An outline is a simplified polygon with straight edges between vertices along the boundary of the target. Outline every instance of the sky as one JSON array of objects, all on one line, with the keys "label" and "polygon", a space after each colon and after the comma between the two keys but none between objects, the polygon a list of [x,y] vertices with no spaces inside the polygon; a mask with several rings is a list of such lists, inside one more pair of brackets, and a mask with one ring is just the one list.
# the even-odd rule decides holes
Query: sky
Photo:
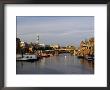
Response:
[{"label": "sky", "polygon": [[79,46],[80,42],[83,40],[90,39],[88,38],[94,37],[94,16],[18,16],[16,17],[17,33],[17,38],[20,38],[22,42],[23,41],[29,43],[31,42],[36,43],[37,39],[37,35],[39,35],[39,42],[47,45],[54,44],[60,44],[62,46],[72,45]]}]

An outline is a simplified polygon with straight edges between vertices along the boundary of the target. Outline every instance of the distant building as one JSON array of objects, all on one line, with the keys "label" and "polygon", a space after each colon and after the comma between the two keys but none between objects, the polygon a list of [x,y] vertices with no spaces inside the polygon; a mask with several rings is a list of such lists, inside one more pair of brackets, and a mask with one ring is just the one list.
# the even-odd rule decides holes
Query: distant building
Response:
[{"label": "distant building", "polygon": [[80,46],[78,50],[78,54],[81,55],[94,55],[94,38],[91,38],[85,41],[81,41]]},{"label": "distant building", "polygon": [[58,44],[54,44],[49,46],[55,49],[61,48],[60,47],[60,45]]},{"label": "distant building", "polygon": [[21,41],[20,43],[20,47],[25,47],[25,42]]},{"label": "distant building", "polygon": [[45,44],[43,43],[39,43],[39,46],[44,47],[45,47]]},{"label": "distant building", "polygon": [[75,49],[75,46],[73,45],[69,45],[67,46],[66,47],[66,48],[73,49]]}]

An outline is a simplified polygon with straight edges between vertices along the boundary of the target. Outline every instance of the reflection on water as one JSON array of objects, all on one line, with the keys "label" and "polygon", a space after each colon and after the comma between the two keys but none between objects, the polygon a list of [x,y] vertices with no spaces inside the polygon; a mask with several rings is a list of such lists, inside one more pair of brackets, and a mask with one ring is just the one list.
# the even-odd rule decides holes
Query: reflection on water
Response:
[{"label": "reflection on water", "polygon": [[59,54],[59,56],[54,56],[46,58],[44,58],[38,61],[33,62],[29,62],[17,61],[16,68],[16,73],[19,74],[94,74],[94,66],[93,62],[82,59],[78,59],[76,56],[72,56],[72,55],[68,53],[63,53],[65,54]]}]

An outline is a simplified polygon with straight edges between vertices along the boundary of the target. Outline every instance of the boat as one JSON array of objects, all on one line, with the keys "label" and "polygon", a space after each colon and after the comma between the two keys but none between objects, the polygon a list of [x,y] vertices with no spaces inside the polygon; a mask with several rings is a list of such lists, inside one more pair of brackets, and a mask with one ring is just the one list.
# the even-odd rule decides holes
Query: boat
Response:
[{"label": "boat", "polygon": [[51,55],[44,53],[43,52],[41,56],[44,57],[49,57]]},{"label": "boat", "polygon": [[32,54],[24,54],[22,58],[22,55],[17,55],[17,56],[16,60],[19,61],[35,61],[39,60],[36,55]]},{"label": "boat", "polygon": [[86,57],[85,58],[89,61],[93,61],[94,59],[94,57],[88,56]]}]

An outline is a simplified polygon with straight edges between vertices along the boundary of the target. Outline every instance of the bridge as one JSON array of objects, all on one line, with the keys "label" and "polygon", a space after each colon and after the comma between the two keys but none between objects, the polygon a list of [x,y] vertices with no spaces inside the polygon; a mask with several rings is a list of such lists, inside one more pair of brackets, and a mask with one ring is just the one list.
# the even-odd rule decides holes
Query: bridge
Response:
[{"label": "bridge", "polygon": [[58,53],[74,53],[75,51],[75,49],[67,48],[61,48],[59,49],[55,49],[55,52]]},{"label": "bridge", "polygon": [[61,53],[69,53],[74,54],[75,53],[75,49],[67,48],[58,48],[60,49],[49,50],[45,50],[45,52],[53,54],[52,53],[54,53],[56,55],[60,54]]},{"label": "bridge", "polygon": [[74,51],[76,49],[66,48],[62,48],[58,49],[54,49],[57,51]]}]

